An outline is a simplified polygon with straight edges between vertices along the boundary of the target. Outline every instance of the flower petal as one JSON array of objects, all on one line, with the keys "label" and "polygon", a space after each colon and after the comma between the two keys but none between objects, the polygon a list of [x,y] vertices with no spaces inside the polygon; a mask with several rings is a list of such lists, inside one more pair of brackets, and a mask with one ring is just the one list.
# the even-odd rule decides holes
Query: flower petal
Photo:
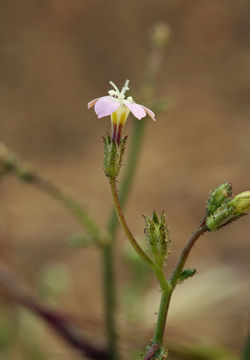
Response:
[{"label": "flower petal", "polygon": [[146,112],[144,108],[144,106],[134,103],[130,103],[129,101],[125,100],[123,100],[123,102],[133,114],[136,118],[140,120],[141,119],[146,116]]},{"label": "flower petal", "polygon": [[153,111],[144,106],[143,107],[144,109],[150,118],[154,121],[156,121],[155,115]]},{"label": "flower petal", "polygon": [[98,118],[99,118],[110,115],[120,106],[120,103],[117,101],[110,98],[110,96],[105,96],[100,98],[95,102],[95,106],[94,108]]},{"label": "flower petal", "polygon": [[101,98],[97,98],[91,101],[87,104],[88,108],[89,109],[95,105],[95,103]]}]

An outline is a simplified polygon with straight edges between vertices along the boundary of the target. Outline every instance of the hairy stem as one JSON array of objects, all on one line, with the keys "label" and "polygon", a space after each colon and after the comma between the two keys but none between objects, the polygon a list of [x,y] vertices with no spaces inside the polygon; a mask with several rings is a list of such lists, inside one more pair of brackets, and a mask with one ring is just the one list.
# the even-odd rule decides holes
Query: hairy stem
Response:
[{"label": "hairy stem", "polygon": [[[161,298],[157,320],[153,340],[151,345],[144,359],[145,360],[158,359],[156,357],[161,345],[162,345],[168,311],[172,293],[176,285],[187,260],[189,254],[192,248],[200,236],[208,230],[205,224],[206,222],[206,218],[204,218],[197,230],[193,234],[187,243],[182,252],[180,258],[174,271],[169,281],[166,280],[164,274],[156,269],[155,270],[156,275],[161,286]],[[156,345],[160,345],[157,347]]]},{"label": "hairy stem", "polygon": [[[107,229],[110,236],[110,241],[103,246],[103,266],[104,288],[104,297],[106,313],[106,325],[110,356],[111,359],[118,359],[117,338],[115,321],[114,317],[115,313],[115,300],[114,267],[113,255],[114,245],[113,247],[117,231],[119,222],[114,208],[113,208],[108,222]],[[120,200],[121,206],[124,206],[127,199],[134,175],[141,147],[144,130],[146,122],[136,121],[134,126],[134,130],[132,136],[130,151],[128,158],[128,165],[122,182],[120,194]]]},{"label": "hairy stem", "polygon": [[165,329],[166,319],[172,292],[167,289],[162,289],[161,298],[159,309],[156,326],[153,339],[153,343],[157,343],[162,344]]},{"label": "hairy stem", "polygon": [[[119,196],[120,203],[122,207],[125,205],[128,195],[129,191],[131,187],[135,172],[142,143],[144,131],[146,125],[146,121],[136,121],[134,124],[134,130],[132,136],[130,147],[130,151],[128,157],[127,166],[125,174],[121,184]],[[115,237],[119,222],[116,213],[115,209],[113,208],[108,225],[109,232],[113,238]]]},{"label": "hairy stem", "polygon": [[157,316],[157,321],[156,325],[153,339],[153,343],[155,343],[162,344],[165,328],[166,319],[170,301],[172,293],[172,289],[169,285],[163,272],[162,269],[157,270],[157,268],[155,271],[156,275],[161,287],[161,299],[159,309]]},{"label": "hairy stem", "polygon": [[114,205],[118,219],[130,243],[134,249],[144,262],[154,269],[154,265],[152,261],[140,246],[137,242],[132,233],[129,227],[123,214],[118,196],[117,192],[116,183],[114,180],[110,180],[111,193],[112,193]]},{"label": "hairy stem", "polygon": [[187,260],[187,259],[192,248],[201,235],[205,233],[208,229],[205,224],[205,218],[197,229],[192,235],[183,250],[180,257],[175,269],[171,277],[170,282],[171,286],[174,288],[176,285]]}]

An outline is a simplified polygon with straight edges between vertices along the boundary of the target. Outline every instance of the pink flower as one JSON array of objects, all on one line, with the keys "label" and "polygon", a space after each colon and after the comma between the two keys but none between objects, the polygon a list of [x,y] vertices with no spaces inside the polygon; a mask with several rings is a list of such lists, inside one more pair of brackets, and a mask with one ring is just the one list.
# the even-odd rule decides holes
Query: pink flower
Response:
[{"label": "pink flower", "polygon": [[156,121],[155,115],[151,110],[144,106],[139,104],[136,104],[131,96],[125,99],[125,92],[129,90],[128,86],[130,82],[127,80],[124,86],[120,92],[119,90],[113,82],[109,83],[115,88],[109,91],[109,96],[104,96],[93,100],[88,103],[88,109],[94,106],[94,108],[98,118],[100,118],[111,115],[112,133],[112,140],[117,142],[118,146],[120,144],[122,127],[123,127],[130,112],[139,120],[143,118],[148,114],[152,120]]}]

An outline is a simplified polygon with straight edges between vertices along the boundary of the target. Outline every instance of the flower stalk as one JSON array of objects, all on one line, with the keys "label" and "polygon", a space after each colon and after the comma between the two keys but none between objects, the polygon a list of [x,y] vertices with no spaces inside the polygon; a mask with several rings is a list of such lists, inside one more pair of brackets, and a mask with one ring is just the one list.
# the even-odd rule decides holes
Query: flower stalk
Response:
[{"label": "flower stalk", "polygon": [[130,243],[134,249],[144,262],[148,265],[154,269],[154,264],[153,262],[148,256],[145,252],[140,246],[133,235],[127,223],[122,211],[119,200],[117,191],[116,182],[112,179],[110,179],[110,186],[114,204],[114,206],[117,216],[124,231]]}]

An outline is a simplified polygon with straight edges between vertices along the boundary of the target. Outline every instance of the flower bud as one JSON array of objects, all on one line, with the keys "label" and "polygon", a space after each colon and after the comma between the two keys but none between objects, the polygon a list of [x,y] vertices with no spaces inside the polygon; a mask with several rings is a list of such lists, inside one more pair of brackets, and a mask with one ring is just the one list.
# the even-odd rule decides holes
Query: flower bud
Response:
[{"label": "flower bud", "polygon": [[169,234],[166,222],[166,218],[164,212],[162,212],[159,218],[154,210],[152,219],[144,215],[145,220],[146,224],[145,232],[148,245],[150,252],[154,259],[156,266],[162,267],[165,259],[168,254],[169,250],[170,239],[169,238]]},{"label": "flower bud", "polygon": [[108,136],[103,138],[104,144],[104,171],[106,176],[115,181],[119,173],[122,163],[123,155],[124,155],[127,137],[122,138],[120,144],[117,144],[117,142],[113,140],[110,139],[112,138],[108,135]]},{"label": "flower bud", "polygon": [[152,42],[155,47],[161,48],[165,46],[169,40],[170,34],[170,29],[166,22],[159,22],[158,23],[157,22],[153,28],[152,28],[150,36]]},{"label": "flower bud", "polygon": [[236,214],[241,215],[245,214],[249,209],[250,211],[250,191],[245,191],[235,196],[231,202],[231,205],[234,207],[235,211]]},{"label": "flower bud", "polygon": [[245,215],[248,210],[250,210],[250,191],[246,191],[237,195],[231,200],[224,202],[222,206],[221,206],[209,216],[208,216],[206,220],[206,224],[210,231],[214,231],[219,229],[220,227],[228,224],[242,216]]},{"label": "flower bud", "polygon": [[223,205],[223,203],[229,201],[232,195],[232,186],[231,184],[226,182],[220,185],[210,192],[209,198],[207,202],[207,216],[209,216],[215,212],[219,207]]},{"label": "flower bud", "polygon": [[220,207],[214,212],[209,216],[208,216],[206,220],[206,224],[209,230],[212,231],[218,230],[221,226],[225,225],[233,220],[235,216],[234,213],[234,209],[228,202]]}]

